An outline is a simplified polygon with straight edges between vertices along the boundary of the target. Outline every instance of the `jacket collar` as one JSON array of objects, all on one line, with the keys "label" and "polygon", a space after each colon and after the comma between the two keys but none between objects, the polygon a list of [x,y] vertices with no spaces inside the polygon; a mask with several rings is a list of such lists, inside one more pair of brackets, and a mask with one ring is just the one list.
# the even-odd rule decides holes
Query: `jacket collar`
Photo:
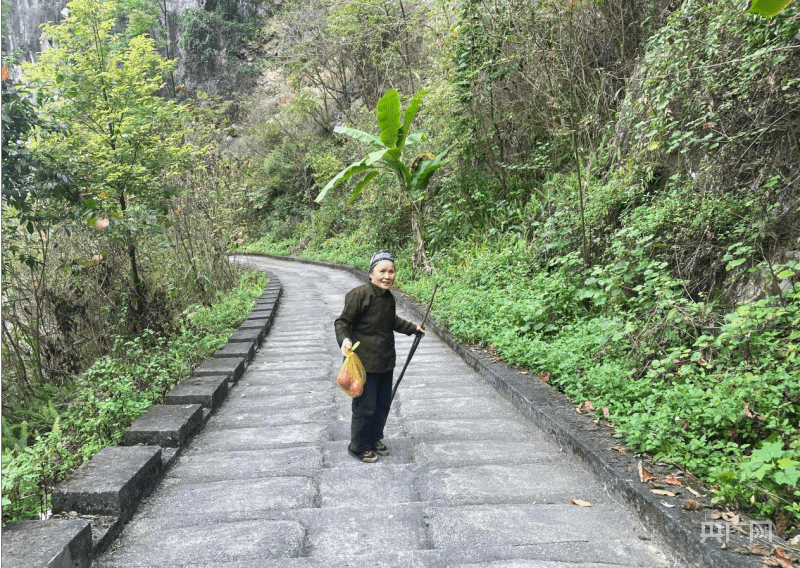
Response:
[{"label": "jacket collar", "polygon": [[371,281],[368,282],[370,290],[373,296],[380,296],[391,295],[390,290],[383,290]]}]

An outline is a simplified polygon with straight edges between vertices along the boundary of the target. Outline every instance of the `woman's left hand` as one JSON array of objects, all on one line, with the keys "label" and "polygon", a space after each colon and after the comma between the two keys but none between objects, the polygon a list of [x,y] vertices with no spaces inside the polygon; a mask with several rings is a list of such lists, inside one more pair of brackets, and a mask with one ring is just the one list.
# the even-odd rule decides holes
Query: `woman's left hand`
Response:
[{"label": "woman's left hand", "polygon": [[425,330],[421,326],[417,326],[416,332],[415,332],[418,336],[422,336],[425,334]]}]

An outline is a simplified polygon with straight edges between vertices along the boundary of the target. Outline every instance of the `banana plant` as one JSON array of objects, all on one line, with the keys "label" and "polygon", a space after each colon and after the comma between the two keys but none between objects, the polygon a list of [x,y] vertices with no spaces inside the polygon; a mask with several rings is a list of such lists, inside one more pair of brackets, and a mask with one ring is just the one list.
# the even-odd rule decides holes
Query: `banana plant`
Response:
[{"label": "banana plant", "polygon": [[367,172],[355,187],[347,204],[352,204],[366,186],[377,176],[386,174],[393,175],[398,181],[401,191],[412,205],[411,219],[413,233],[418,246],[413,259],[415,268],[422,265],[427,272],[431,270],[425,250],[423,223],[424,201],[430,198],[427,190],[434,172],[444,165],[449,148],[437,155],[424,153],[414,157],[408,166],[403,160],[403,152],[406,147],[427,139],[423,132],[409,134],[410,126],[420,107],[425,91],[421,91],[414,95],[405,111],[401,111],[400,97],[396,89],[391,89],[379,100],[376,107],[376,114],[380,134],[376,136],[358,129],[340,126],[336,127],[334,131],[368,144],[371,151],[362,159],[354,162],[342,170],[325,185],[315,200],[318,204],[324,199],[329,190],[355,175]]}]

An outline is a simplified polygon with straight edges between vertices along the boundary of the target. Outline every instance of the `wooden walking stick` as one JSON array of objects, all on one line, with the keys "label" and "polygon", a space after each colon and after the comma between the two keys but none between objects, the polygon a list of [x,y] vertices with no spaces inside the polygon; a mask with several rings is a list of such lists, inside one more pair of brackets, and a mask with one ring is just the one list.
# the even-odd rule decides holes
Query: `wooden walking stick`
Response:
[{"label": "wooden walking stick", "polygon": [[[390,405],[394,398],[398,387],[401,381],[411,359],[421,339],[422,335],[416,335],[406,361],[396,382],[393,388],[390,403]],[[438,288],[438,284],[436,284],[434,288],[423,320],[420,326],[424,331],[425,326],[436,292]]]}]

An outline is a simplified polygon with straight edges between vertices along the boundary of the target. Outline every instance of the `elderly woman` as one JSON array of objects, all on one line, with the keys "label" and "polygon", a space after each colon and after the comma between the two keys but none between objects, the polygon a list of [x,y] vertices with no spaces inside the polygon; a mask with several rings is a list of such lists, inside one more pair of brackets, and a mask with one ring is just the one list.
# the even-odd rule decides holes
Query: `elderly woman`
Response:
[{"label": "elderly woman", "polygon": [[390,409],[393,372],[396,360],[394,331],[407,335],[425,333],[422,328],[397,316],[395,299],[389,289],[393,286],[396,274],[393,255],[385,249],[372,254],[369,271],[370,282],[355,288],[346,294],[344,310],[335,323],[336,337],[345,357],[356,342],[360,342],[357,353],[367,373],[362,395],[352,399],[351,439],[348,449],[350,454],[361,461],[369,463],[377,461],[377,455],[388,456],[389,450],[382,442],[384,426]]}]

